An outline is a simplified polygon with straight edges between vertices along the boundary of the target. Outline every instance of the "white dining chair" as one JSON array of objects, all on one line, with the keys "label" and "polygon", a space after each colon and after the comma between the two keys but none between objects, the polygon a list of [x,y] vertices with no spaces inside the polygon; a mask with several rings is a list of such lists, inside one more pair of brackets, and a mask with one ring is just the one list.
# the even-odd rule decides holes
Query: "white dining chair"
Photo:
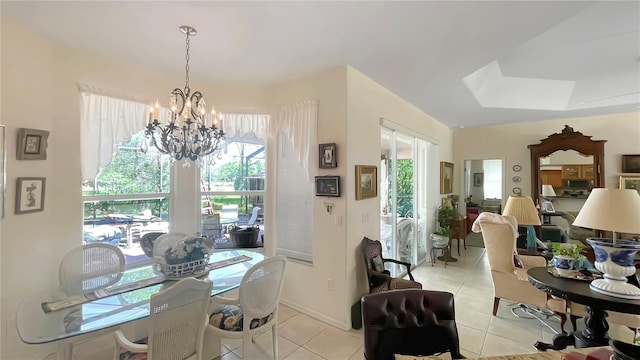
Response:
[{"label": "white dining chair", "polygon": [[[101,243],[94,243],[80,246],[73,249],[63,256],[59,268],[59,283],[63,294],[59,294],[60,298],[84,294],[116,284],[122,277],[125,267],[125,259],[121,250],[114,245]],[[98,331],[91,335],[69,344],[69,353],[73,358],[73,350],[75,346],[85,341],[90,340],[106,334],[106,331]]]},{"label": "white dining chair", "polygon": [[261,209],[260,207],[254,207],[252,211],[252,215],[251,216],[247,222],[246,226],[251,226],[255,224],[256,220],[257,220],[258,214]]},{"label": "white dining chair", "polygon": [[125,259],[123,254],[120,249],[113,245],[100,243],[88,244],[73,249],[65,255],[61,261],[59,268],[59,280],[61,288],[65,291],[67,295],[77,295],[100,289],[114,284],[118,282],[122,276],[125,266]]},{"label": "white dining chair", "polygon": [[287,260],[284,255],[278,255],[266,259],[252,266],[244,275],[239,286],[239,295],[236,299],[219,296],[212,297],[211,304],[212,311],[205,333],[205,342],[211,341],[210,337],[235,338],[241,338],[243,345],[243,356],[248,359],[249,347],[255,337],[269,330],[272,330],[273,352],[274,359],[278,359],[277,315],[280,296],[284,282],[285,271]]},{"label": "white dining chair", "polygon": [[202,360],[202,349],[204,332],[207,322],[207,312],[213,284],[207,279],[202,281],[192,277],[186,277],[164,290],[151,296],[148,326],[148,338],[146,343],[135,343],[128,340],[120,329],[114,333],[116,344],[114,359],[120,360],[140,358],[136,354],[146,353],[146,360],[162,359],[181,360]]}]

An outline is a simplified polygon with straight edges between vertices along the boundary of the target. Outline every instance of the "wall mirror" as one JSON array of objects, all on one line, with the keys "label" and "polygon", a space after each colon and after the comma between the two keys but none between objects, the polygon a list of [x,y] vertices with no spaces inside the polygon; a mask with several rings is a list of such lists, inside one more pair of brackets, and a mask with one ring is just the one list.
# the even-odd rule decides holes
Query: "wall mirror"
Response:
[{"label": "wall mirror", "polygon": [[[532,175],[532,197],[537,204],[542,204],[543,190],[543,184],[552,186],[556,196],[567,198],[586,198],[593,187],[603,187],[605,178],[604,171],[604,144],[607,140],[592,140],[590,136],[586,136],[566,125],[560,133],[555,133],[535,144],[527,145],[530,150]],[[582,205],[583,201],[577,205],[577,211]]]}]

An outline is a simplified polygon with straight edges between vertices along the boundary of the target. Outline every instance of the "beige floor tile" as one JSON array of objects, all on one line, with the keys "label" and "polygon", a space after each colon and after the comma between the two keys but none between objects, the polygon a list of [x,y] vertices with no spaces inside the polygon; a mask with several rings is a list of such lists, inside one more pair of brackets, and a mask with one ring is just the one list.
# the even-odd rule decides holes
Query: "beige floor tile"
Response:
[{"label": "beige floor tile", "polygon": [[480,358],[480,355],[476,353],[465,350],[466,349],[461,349],[460,353],[468,359],[476,359]]},{"label": "beige floor tile", "polygon": [[227,349],[232,351],[241,346],[242,346],[242,339],[241,339],[222,338],[221,341],[223,348],[227,348]]},{"label": "beige floor tile", "polygon": [[490,323],[491,319],[491,314],[489,314],[471,309],[466,308],[458,303],[456,303],[456,321],[457,325],[464,325],[481,331],[486,332]]},{"label": "beige floor tile", "polygon": [[541,326],[544,326],[534,319],[528,319],[516,318],[510,313],[505,317],[492,317],[491,322],[487,330],[488,333],[494,335],[531,345],[535,342],[542,339],[542,331]]},{"label": "beige floor tile", "polygon": [[242,359],[241,357],[236,354],[232,352],[228,352],[220,357],[219,359],[222,360],[238,360]]},{"label": "beige floor tile", "polygon": [[365,360],[364,355],[364,351],[363,347],[362,347],[353,354],[348,360]]},{"label": "beige floor tile", "polygon": [[493,295],[484,298],[467,294],[457,294],[455,297],[455,303],[456,311],[459,309],[464,309],[471,310],[491,315],[493,307]]},{"label": "beige floor tile", "polygon": [[349,336],[347,332],[331,327],[329,327],[320,334],[312,339],[304,345],[305,348],[321,356],[326,359],[337,360],[347,360],[359,350],[363,346],[362,342],[354,337]]},{"label": "beige floor tile", "polygon": [[303,347],[300,347],[294,352],[286,358],[284,359],[287,360],[325,360],[325,359],[311,352]]},{"label": "beige floor tile", "polygon": [[507,338],[506,338],[491,334],[487,334],[481,353],[480,352],[481,357],[499,356],[513,354],[524,354],[537,352],[533,345],[533,341],[527,346],[521,344],[523,343]]},{"label": "beige floor tile", "polygon": [[[255,338],[255,342],[250,349],[250,357],[246,357],[246,359],[266,358],[272,360],[273,358],[273,347],[271,330]],[[278,359],[283,359],[298,349],[298,345],[278,335]],[[243,358],[243,349],[242,345],[234,350],[235,354]]]},{"label": "beige floor tile", "polygon": [[458,328],[460,347],[465,350],[473,353],[480,354],[486,337],[486,332],[462,325],[458,325],[457,328]]},{"label": "beige floor tile", "polygon": [[298,314],[299,314],[299,312],[287,306],[283,305],[279,305],[278,310],[278,324],[280,324],[290,318]]},{"label": "beige floor tile", "polygon": [[484,286],[471,283],[472,284],[466,283],[459,290],[458,294],[464,294],[473,296],[481,298],[489,298],[493,297],[494,291],[492,286]]},{"label": "beige floor tile", "polygon": [[292,317],[279,325],[278,330],[279,335],[293,342],[298,345],[303,345],[326,329],[329,325],[303,314],[299,314]]}]

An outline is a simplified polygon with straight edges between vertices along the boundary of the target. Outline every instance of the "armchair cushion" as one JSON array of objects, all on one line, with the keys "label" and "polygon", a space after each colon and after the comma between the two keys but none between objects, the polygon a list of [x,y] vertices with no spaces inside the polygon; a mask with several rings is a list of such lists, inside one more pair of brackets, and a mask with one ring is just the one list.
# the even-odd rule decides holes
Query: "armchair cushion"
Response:
[{"label": "armchair cushion", "polygon": [[383,272],[384,270],[384,265],[381,255],[380,257],[379,255],[372,258],[372,265],[374,270],[378,272]]},{"label": "armchair cushion", "polygon": [[[210,315],[209,324],[218,328],[229,331],[243,331],[243,312],[240,307],[232,305],[226,305],[221,308]],[[273,318],[273,313],[272,313],[265,317],[260,319],[251,319],[250,329],[253,329],[265,324]]]}]

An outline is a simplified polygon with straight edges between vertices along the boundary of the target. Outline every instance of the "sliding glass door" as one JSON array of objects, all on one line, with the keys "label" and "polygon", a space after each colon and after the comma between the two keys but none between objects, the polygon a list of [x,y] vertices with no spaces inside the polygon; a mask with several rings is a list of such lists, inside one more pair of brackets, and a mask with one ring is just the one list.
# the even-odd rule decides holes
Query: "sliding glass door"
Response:
[{"label": "sliding glass door", "polygon": [[[380,167],[381,171],[380,237],[383,245],[383,256],[407,262],[416,265],[426,260],[427,216],[426,196],[427,168],[427,163],[429,143],[423,140],[382,127],[381,132],[381,147],[382,151]],[[407,269],[399,267],[394,270],[394,275],[400,274]]]}]

